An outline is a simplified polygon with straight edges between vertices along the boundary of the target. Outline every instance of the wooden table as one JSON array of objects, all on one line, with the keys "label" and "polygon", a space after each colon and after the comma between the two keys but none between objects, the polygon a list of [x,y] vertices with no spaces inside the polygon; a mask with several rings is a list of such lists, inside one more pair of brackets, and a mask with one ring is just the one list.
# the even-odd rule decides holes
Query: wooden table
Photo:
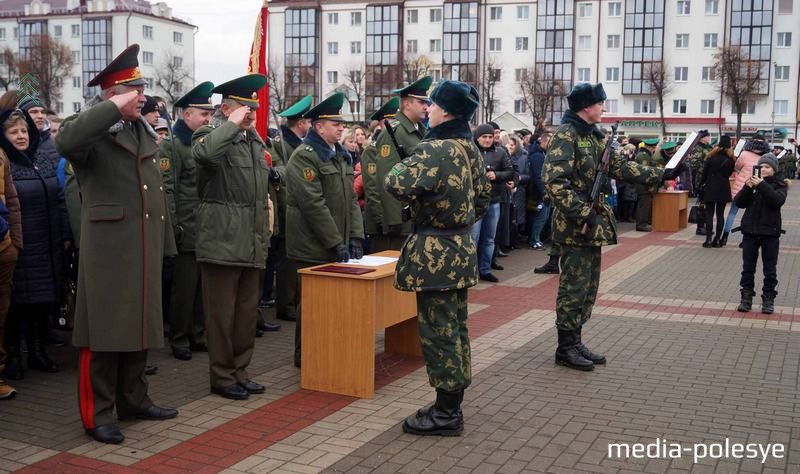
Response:
[{"label": "wooden table", "polygon": [[688,223],[688,191],[660,191],[655,194],[653,199],[652,220],[652,227],[654,231],[669,232],[674,232],[687,227]]},{"label": "wooden table", "polygon": [[[361,275],[321,272],[313,269],[329,264],[298,270],[301,279],[302,331],[302,349],[301,388],[364,398],[374,397],[375,374],[375,331],[385,329],[384,349],[388,352],[421,357],[415,293],[396,290],[393,286],[396,262],[375,267],[375,271]],[[396,251],[385,251],[373,255],[395,257],[400,253]]]}]

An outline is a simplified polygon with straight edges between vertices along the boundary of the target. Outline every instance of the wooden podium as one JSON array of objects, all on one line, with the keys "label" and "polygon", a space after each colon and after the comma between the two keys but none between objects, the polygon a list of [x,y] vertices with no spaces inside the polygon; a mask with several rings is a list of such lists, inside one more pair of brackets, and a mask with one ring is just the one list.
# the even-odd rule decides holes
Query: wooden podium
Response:
[{"label": "wooden podium", "polygon": [[[324,272],[313,270],[330,264],[306,268],[298,271],[301,279],[302,349],[301,388],[364,398],[374,397],[375,373],[375,332],[385,328],[384,352],[416,356],[422,355],[419,337],[415,293],[396,290],[393,286],[396,262],[376,267],[362,267],[376,270],[362,275]],[[398,257],[398,251],[385,251],[373,255],[377,256]]]},{"label": "wooden podium", "polygon": [[652,213],[652,227],[654,231],[667,232],[674,232],[686,228],[688,224],[688,191],[661,191],[654,194]]}]

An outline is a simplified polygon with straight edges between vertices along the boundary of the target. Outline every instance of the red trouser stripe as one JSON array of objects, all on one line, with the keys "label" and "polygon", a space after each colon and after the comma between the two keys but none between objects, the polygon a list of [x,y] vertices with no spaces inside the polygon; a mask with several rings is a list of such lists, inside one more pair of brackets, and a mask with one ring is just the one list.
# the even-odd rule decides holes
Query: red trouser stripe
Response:
[{"label": "red trouser stripe", "polygon": [[92,354],[90,348],[82,348],[80,352],[79,366],[79,400],[81,416],[85,429],[95,429],[94,418],[94,405],[92,385],[90,370],[90,365]]}]

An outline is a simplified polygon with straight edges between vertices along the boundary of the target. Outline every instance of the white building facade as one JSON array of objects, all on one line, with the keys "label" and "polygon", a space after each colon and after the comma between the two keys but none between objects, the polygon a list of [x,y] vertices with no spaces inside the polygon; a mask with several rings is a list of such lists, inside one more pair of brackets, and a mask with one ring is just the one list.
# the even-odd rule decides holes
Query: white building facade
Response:
[{"label": "white building facade", "polygon": [[194,41],[197,27],[173,17],[171,9],[164,3],[151,4],[143,0],[87,0],[82,8],[78,0],[8,0],[0,4],[0,50],[8,48],[19,54],[24,48],[27,38],[45,31],[70,49],[76,64],[69,76],[63,78],[60,99],[50,107],[59,115],[66,116],[79,111],[86,99],[99,93],[96,87],[90,88],[85,85],[131,43],[138,43],[141,48],[139,56],[140,70],[147,80],[146,93],[150,95],[163,95],[164,91],[155,86],[158,69],[165,68],[165,62],[169,61],[190,74],[175,89],[190,90],[193,86],[195,52]]},{"label": "white building facade", "polygon": [[[556,0],[370,0],[271,0],[269,13],[270,65],[283,70],[289,100],[309,93],[320,99],[339,89],[348,93],[353,119],[362,119],[390,96],[389,90],[405,83],[422,62],[434,79],[451,78],[464,80],[480,87],[489,68],[499,69],[491,118],[508,112],[531,126],[533,119],[520,90],[520,78],[536,67],[562,82],[567,90],[577,82],[602,82],[608,95],[606,122],[621,121],[621,130],[640,136],[659,136],[661,124],[656,95],[649,90],[641,73],[654,61],[661,61],[672,88],[664,97],[664,115],[668,137],[679,138],[696,129],[707,128],[714,134],[735,132],[736,116],[728,99],[719,91],[719,80],[713,73],[714,56],[721,45],[733,42],[745,45],[751,57],[761,60],[763,75],[762,90],[747,107],[742,119],[744,134],[777,129],[776,142],[796,135],[800,114],[797,95],[800,90],[800,0],[600,0],[584,1]],[[354,93],[352,78],[362,74],[361,93]],[[550,120],[558,123],[563,105],[557,104]]]}]

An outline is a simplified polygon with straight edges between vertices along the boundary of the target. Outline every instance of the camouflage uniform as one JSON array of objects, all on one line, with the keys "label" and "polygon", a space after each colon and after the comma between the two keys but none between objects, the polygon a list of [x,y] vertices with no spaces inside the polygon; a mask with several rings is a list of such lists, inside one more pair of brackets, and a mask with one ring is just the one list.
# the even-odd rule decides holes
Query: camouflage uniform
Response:
[{"label": "camouflage uniform", "polygon": [[[652,185],[637,182],[636,186],[637,198],[636,221],[636,228],[639,229],[649,225],[652,217],[652,208],[653,194],[656,190],[655,188],[659,183]],[[638,164],[653,167],[658,166],[663,168],[663,161],[659,159],[659,153],[653,154],[646,148],[642,148],[636,155],[634,161]]]},{"label": "camouflage uniform", "polygon": [[[598,287],[601,263],[601,245],[616,244],[616,223],[613,210],[604,199],[599,204],[601,209],[597,216],[597,223],[586,237],[581,232],[582,225],[592,210],[588,202],[604,147],[598,136],[583,123],[584,133],[573,123],[564,123],[557,130],[548,148],[543,173],[546,190],[553,202],[553,241],[560,246],[562,268],[556,305],[556,325],[559,330],[576,331],[590,318]],[[615,154],[610,164],[610,174],[614,179],[643,184],[648,187],[655,187],[661,182],[663,170],[628,161]]]},{"label": "camouflage uniform", "polygon": [[430,383],[435,388],[451,392],[465,389],[471,383],[470,354],[467,326],[467,289],[478,282],[476,247],[470,233],[471,226],[485,213],[489,203],[491,186],[485,175],[483,159],[471,139],[469,128],[465,122],[455,120],[438,126],[418,145],[414,154],[393,167],[385,182],[387,191],[396,198],[411,204],[415,232],[405,241],[397,266],[395,287],[403,291],[417,291],[420,337]]},{"label": "camouflage uniform", "polygon": [[690,166],[693,174],[692,175],[693,183],[700,183],[705,162],[706,157],[712,148],[711,146],[702,142],[698,142],[690,155]]}]

